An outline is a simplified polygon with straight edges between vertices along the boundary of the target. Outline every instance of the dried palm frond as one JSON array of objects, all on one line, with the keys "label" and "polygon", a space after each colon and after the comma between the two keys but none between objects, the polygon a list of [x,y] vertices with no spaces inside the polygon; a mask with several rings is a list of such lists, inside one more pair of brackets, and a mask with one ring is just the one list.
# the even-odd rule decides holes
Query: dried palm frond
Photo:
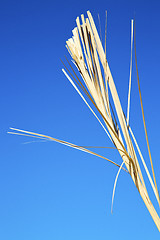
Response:
[{"label": "dried palm frond", "polygon": [[[121,169],[128,171],[143,200],[155,223],[160,232],[160,219],[150,199],[143,176],[139,161],[141,160],[158,203],[160,203],[160,200],[155,175],[150,150],[145,121],[138,73],[136,53],[136,47],[134,44],[139,93],[146,138],[152,170],[153,180],[152,178],[135,137],[129,124],[130,99],[131,83],[132,61],[133,31],[133,20],[131,26],[131,54],[130,71],[129,86],[128,99],[127,118],[125,117],[114,81],[110,69],[106,56],[106,25],[105,28],[105,50],[103,49],[102,42],[100,38],[91,14],[88,10],[87,15],[89,16],[86,18],[81,14],[81,24],[78,16],[76,20],[77,27],[73,28],[73,36],[66,41],[66,46],[81,76],[80,78],[68,60],[69,68],[64,64],[65,69],[62,70],[79,95],[94,115],[100,124],[119,153],[122,159],[122,163],[121,166],[110,160],[83,147],[50,137],[45,135],[12,128],[11,129],[17,131],[9,133],[39,138],[54,141],[91,154],[103,158],[119,167],[114,186],[112,201],[113,202],[114,195],[117,179]],[[86,99],[88,98],[99,114],[97,115]],[[114,107],[110,104],[113,100]],[[126,169],[122,167],[124,163]],[[138,152],[139,156],[135,153]]]}]

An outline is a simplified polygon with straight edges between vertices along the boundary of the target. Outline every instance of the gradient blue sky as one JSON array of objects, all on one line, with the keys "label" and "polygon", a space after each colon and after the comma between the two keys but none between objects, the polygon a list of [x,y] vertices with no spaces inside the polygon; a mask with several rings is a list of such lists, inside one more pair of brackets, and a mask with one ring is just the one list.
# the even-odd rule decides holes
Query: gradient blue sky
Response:
[{"label": "gradient blue sky", "polygon": [[[61,70],[62,66],[60,59],[64,59],[64,55],[68,54],[65,48],[65,41],[71,36],[71,32],[75,25],[75,18],[89,9],[98,25],[97,13],[99,13],[104,30],[105,10],[108,11],[107,46],[107,56],[125,113],[126,109],[130,54],[130,21],[135,15],[136,23],[137,54],[143,101],[153,159],[158,183],[160,188],[160,170],[159,125],[160,121],[159,106],[160,76],[159,78],[160,60],[160,1],[156,0],[150,1],[118,1],[111,0],[87,1],[44,1],[38,0],[18,1],[0,0],[0,64],[1,68],[0,75],[1,82],[0,89],[0,136],[1,140],[0,151],[0,239],[5,240],[83,240],[147,239],[159,239],[160,235],[128,174],[121,172],[117,186],[113,214],[111,214],[111,199],[114,180],[118,169],[105,161],[89,155],[52,142],[23,144],[33,139],[16,136],[6,135],[10,126],[42,133],[81,145],[112,146],[103,130],[63,74]],[[131,104],[131,125],[143,150],[147,163],[150,168],[145,142],[141,116],[134,62]],[[119,155],[113,150],[107,149],[99,152],[118,163],[122,163]],[[151,191],[151,196],[159,212]]]}]

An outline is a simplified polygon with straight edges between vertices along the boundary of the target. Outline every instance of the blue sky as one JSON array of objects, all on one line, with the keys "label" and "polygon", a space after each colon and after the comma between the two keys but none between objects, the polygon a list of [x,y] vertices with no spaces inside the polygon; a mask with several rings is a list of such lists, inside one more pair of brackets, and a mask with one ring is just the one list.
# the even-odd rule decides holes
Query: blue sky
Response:
[{"label": "blue sky", "polygon": [[[74,239],[78,240],[129,239],[159,239],[159,233],[128,174],[122,172],[119,177],[114,204],[113,214],[111,214],[111,200],[114,181],[117,172],[117,168],[103,160],[52,142],[36,142],[25,144],[33,139],[6,134],[10,126],[42,133],[80,145],[111,146],[109,140],[102,129],[61,71],[62,67],[60,59],[64,59],[64,55],[69,56],[65,47],[65,41],[71,37],[77,16],[90,10],[97,25],[98,21],[97,14],[99,13],[104,30],[105,10],[108,10],[107,43],[107,56],[125,113],[126,109],[130,54],[130,20],[135,16],[136,25],[137,55],[142,94],[149,138],[158,185],[160,189],[160,171],[159,124],[160,120],[159,107],[159,97],[160,83],[159,79],[160,49],[160,27],[160,4],[159,0],[149,1],[120,1],[116,0],[96,1],[87,0],[77,1],[17,1],[1,0],[0,7],[0,63],[1,67],[0,76],[1,81],[0,92],[0,109],[1,113],[0,124],[0,136],[1,140],[0,151],[1,158],[0,165],[0,239],[7,240],[51,240]],[[131,105],[131,125],[139,142],[148,166],[150,167],[144,135],[134,63]],[[113,150],[96,150],[116,162],[121,163],[119,155]],[[155,200],[151,191],[151,196],[159,214]]]}]

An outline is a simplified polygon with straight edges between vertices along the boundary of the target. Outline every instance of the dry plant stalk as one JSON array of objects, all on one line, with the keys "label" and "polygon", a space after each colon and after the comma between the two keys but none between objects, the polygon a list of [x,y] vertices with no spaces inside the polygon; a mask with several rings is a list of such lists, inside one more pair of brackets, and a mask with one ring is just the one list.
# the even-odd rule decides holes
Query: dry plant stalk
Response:
[{"label": "dry plant stalk", "polygon": [[[78,16],[76,20],[77,26],[73,30],[73,36],[66,42],[66,46],[82,78],[79,78],[72,66],[68,60],[69,68],[64,65],[66,70],[62,69],[62,70],[70,82],[97,119],[112,142],[114,146],[118,151],[122,159],[122,165],[120,166],[112,161],[104,157],[89,150],[85,147],[80,146],[44,135],[13,128],[10,128],[17,132],[9,132],[9,133],[39,138],[41,139],[54,141],[105,159],[110,162],[120,167],[115,182],[113,194],[114,196],[115,187],[119,173],[121,169],[128,171],[143,200],[155,223],[160,232],[160,219],[150,199],[140,166],[139,161],[141,160],[158,203],[160,205],[160,200],[156,182],[152,160],[149,146],[142,102],[139,80],[137,65],[136,51],[135,38],[134,43],[136,64],[138,84],[141,106],[144,126],[149,154],[152,170],[153,179],[148,169],[137,142],[129,124],[129,116],[130,96],[131,82],[132,60],[133,30],[133,19],[131,26],[131,55],[130,74],[128,98],[127,118],[125,117],[110,69],[106,57],[106,29],[105,32],[105,52],[104,50],[91,13],[87,11],[88,18],[84,18],[84,15],[81,15],[81,24]],[[103,120],[103,123],[89,104],[84,96],[88,97],[96,109]],[[109,90],[114,104],[114,111],[109,98]],[[138,152],[139,157],[137,157],[136,152]],[[122,167],[124,163],[126,169]],[[115,115],[118,119],[117,122]]]}]

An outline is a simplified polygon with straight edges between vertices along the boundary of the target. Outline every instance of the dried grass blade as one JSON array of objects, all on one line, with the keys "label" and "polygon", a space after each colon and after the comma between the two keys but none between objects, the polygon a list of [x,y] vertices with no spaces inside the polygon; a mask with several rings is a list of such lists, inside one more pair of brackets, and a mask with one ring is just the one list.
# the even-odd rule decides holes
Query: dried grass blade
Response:
[{"label": "dried grass blade", "polygon": [[160,199],[157,185],[155,176],[153,164],[151,154],[149,143],[149,141],[147,131],[145,119],[144,114],[144,110],[142,101],[142,97],[140,88],[140,84],[138,70],[137,58],[136,49],[136,38],[135,27],[135,23],[134,26],[134,41],[135,57],[136,67],[137,77],[138,87],[140,100],[142,115],[143,119],[143,123],[145,132],[146,139],[148,151],[151,165],[152,171],[154,182],[156,189],[159,200],[159,207],[160,205]]},{"label": "dried grass blade", "polygon": [[[75,144],[70,143],[66,141],[61,140],[45,135],[32,132],[24,130],[14,128],[10,128],[11,130],[18,131],[16,132],[8,132],[9,134],[13,134],[18,135],[30,137],[43,139],[44,140],[48,140],[52,141],[57,142],[70,147],[76,149],[90,154],[106,160],[111,163],[119,167],[120,167],[120,165],[103,156],[101,156],[101,155],[91,151],[83,147],[79,146]],[[127,170],[123,168],[123,170],[127,172]],[[18,132],[23,132],[21,133]]]},{"label": "dried grass blade", "polygon": [[[10,134],[24,136],[36,138],[44,140],[53,141],[49,139],[46,139],[46,137],[42,137],[33,135],[26,134],[17,132],[11,132],[9,131],[6,133]],[[24,131],[19,129],[11,128],[10,129],[12,130],[24,132],[27,132],[28,134],[28,131]]]},{"label": "dried grass blade", "polygon": [[114,184],[112,196],[112,200],[111,209],[111,213],[113,213],[113,205],[115,193],[115,191],[117,183],[118,177],[123,166],[124,162],[123,161],[117,173]]},{"label": "dried grass blade", "polygon": [[99,27],[100,33],[101,43],[102,41],[102,37],[101,24],[99,13],[98,14]]},{"label": "dried grass blade", "polygon": [[129,130],[133,139],[134,142],[137,149],[142,162],[147,175],[153,190],[157,200],[159,203],[159,195],[158,197],[157,192],[151,176],[148,169],[142,154],[140,150],[139,146],[135,137],[130,126],[129,125]]},{"label": "dried grass blade", "polygon": [[128,101],[127,114],[127,127],[129,124],[129,119],[130,105],[130,101],[131,87],[131,83],[132,69],[132,58],[133,44],[133,25],[134,23],[132,18],[131,23],[131,49],[130,64],[130,68],[129,83],[128,97]]},{"label": "dried grass blade", "polygon": [[107,40],[106,42],[107,36],[107,12],[106,10],[106,15],[105,28],[105,57],[106,59],[106,55],[107,45]]}]

